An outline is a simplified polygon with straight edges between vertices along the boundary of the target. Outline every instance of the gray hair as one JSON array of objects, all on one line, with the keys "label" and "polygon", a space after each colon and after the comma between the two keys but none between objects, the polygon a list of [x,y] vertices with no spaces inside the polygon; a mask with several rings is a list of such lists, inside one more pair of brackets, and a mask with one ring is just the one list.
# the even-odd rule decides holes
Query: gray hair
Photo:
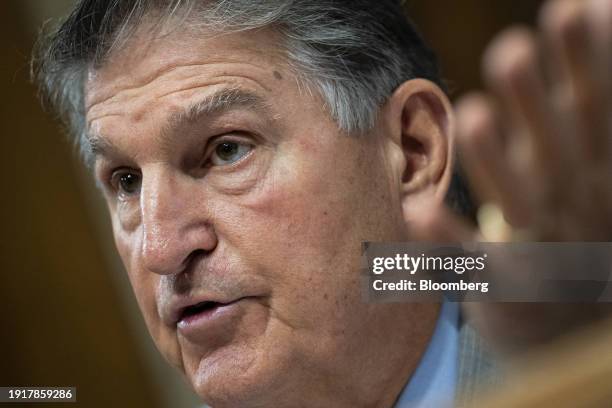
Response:
[{"label": "gray hair", "polygon": [[319,93],[329,113],[341,129],[350,134],[367,132],[374,126],[379,109],[400,84],[411,78],[425,78],[444,88],[434,53],[427,46],[405,14],[400,0],[122,0],[81,0],[70,15],[54,31],[41,37],[33,62],[33,73],[46,100],[60,115],[87,160],[89,151],[85,129],[84,86],[88,74],[103,65],[113,51],[121,47],[132,32],[141,26],[145,18],[157,18],[155,27],[167,27],[182,20],[189,29],[203,28],[209,31],[227,33],[272,27],[279,33],[287,62],[303,80],[306,87]]}]

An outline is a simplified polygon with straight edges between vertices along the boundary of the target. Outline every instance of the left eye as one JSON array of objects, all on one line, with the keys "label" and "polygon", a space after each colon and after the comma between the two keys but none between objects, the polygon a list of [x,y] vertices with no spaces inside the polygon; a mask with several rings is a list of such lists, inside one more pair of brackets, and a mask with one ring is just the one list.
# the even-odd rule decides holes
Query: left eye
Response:
[{"label": "left eye", "polygon": [[218,144],[215,148],[211,156],[211,163],[218,166],[231,164],[239,160],[252,150],[253,146],[247,143],[231,141],[225,141]]}]

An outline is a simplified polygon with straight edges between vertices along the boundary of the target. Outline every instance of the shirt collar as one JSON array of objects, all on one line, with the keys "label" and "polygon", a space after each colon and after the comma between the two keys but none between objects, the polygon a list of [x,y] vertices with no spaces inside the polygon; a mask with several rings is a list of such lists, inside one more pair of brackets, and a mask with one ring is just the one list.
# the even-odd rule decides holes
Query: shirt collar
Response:
[{"label": "shirt collar", "polygon": [[445,300],[442,305],[433,335],[415,371],[397,400],[395,408],[444,408],[454,406],[458,369],[459,335],[459,305],[454,302],[449,302]]}]

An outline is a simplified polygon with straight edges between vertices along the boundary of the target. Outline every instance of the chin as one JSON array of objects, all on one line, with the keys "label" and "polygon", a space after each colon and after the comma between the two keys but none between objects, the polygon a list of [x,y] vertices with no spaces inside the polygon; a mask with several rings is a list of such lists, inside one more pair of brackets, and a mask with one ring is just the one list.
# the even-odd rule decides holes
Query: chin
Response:
[{"label": "chin", "polygon": [[278,397],[283,394],[281,389],[286,387],[285,379],[290,368],[284,364],[275,364],[273,357],[268,353],[257,351],[244,345],[236,345],[225,347],[201,358],[195,370],[187,375],[194,390],[205,403],[214,408],[237,407],[245,408],[252,407],[271,406],[280,407]]}]

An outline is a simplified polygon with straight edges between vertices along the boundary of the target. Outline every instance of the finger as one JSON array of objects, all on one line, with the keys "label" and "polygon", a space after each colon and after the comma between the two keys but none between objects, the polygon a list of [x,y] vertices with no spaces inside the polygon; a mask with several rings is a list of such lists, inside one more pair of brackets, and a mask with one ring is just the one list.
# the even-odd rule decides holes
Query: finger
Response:
[{"label": "finger", "polygon": [[[547,43],[551,44],[554,61],[551,67],[559,82],[553,85],[557,88],[555,94],[560,100],[560,116],[570,121],[573,135],[570,145],[577,154],[579,163],[582,159],[591,160],[600,160],[606,156],[607,123],[607,110],[606,93],[600,80],[601,60],[603,56],[599,54],[592,38],[591,25],[586,12],[585,2],[570,0],[563,0],[549,3],[542,11],[541,23]],[[611,53],[609,50],[603,54]]]},{"label": "finger", "polygon": [[600,210],[597,214],[609,214],[609,216],[598,217],[599,226],[597,230],[602,232],[599,236],[599,240],[608,241],[612,239],[612,191],[612,143],[612,0],[591,0],[588,5],[587,16],[591,22],[591,34],[595,52],[599,57],[597,77],[605,99],[605,112],[607,119],[603,118],[605,133],[603,142],[602,155],[604,162],[600,168],[594,168],[593,183],[597,192],[593,194]]},{"label": "finger", "polygon": [[457,139],[461,162],[465,169],[472,188],[481,202],[490,202],[498,204],[502,209],[508,223],[514,226],[523,227],[528,225],[531,217],[528,204],[525,199],[528,195],[527,180],[520,180],[516,172],[507,161],[503,146],[501,133],[491,103],[482,95],[473,94],[462,99],[457,105]]},{"label": "finger", "polygon": [[508,118],[511,122],[511,132],[516,136],[509,143],[522,144],[526,150],[532,150],[531,154],[521,157],[521,161],[537,173],[530,176],[538,175],[547,181],[559,177],[563,163],[562,143],[559,139],[559,132],[554,123],[551,109],[538,59],[539,54],[535,38],[529,30],[521,28],[513,28],[504,32],[494,41],[485,54],[483,70],[489,86],[505,103],[504,107],[508,110]]},{"label": "finger", "polygon": [[599,56],[599,62],[595,65],[598,70],[596,73],[598,82],[605,98],[605,111],[607,115],[607,120],[603,118],[604,124],[606,128],[607,137],[604,138],[605,147],[601,150],[608,153],[608,157],[612,157],[612,0],[592,0],[589,5],[588,12],[588,17],[592,24],[590,25],[595,55]]}]

